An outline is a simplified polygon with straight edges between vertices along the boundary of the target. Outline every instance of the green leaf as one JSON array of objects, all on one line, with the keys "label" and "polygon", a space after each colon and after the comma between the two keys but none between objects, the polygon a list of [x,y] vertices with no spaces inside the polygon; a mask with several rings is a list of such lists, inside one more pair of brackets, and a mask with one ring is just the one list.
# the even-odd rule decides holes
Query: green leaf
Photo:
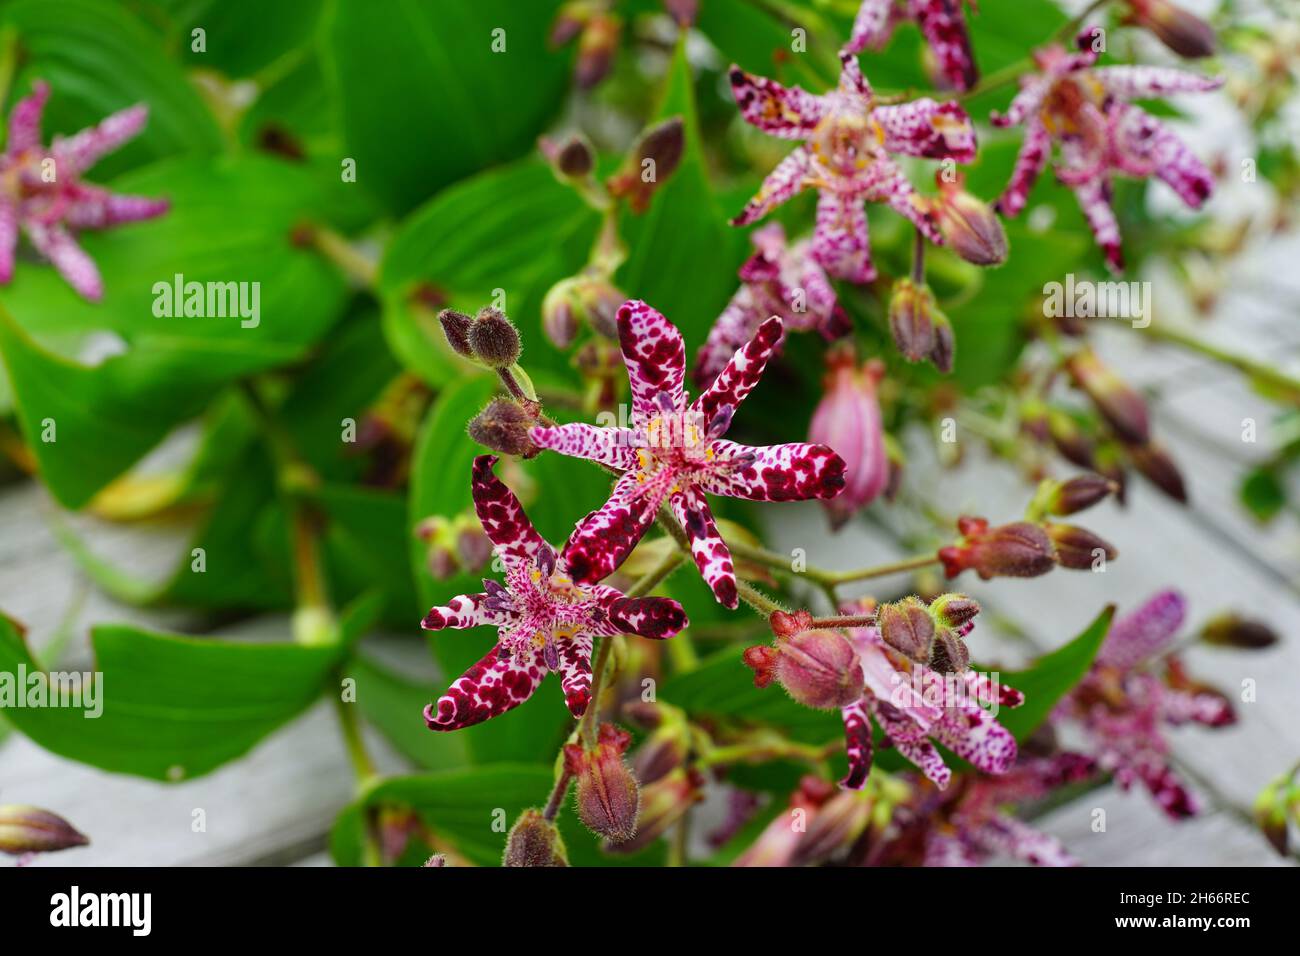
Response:
[{"label": "green leaf", "polygon": [[1108,631],[1115,609],[1113,605],[1107,607],[1078,635],[1062,647],[1039,658],[1027,670],[1002,674],[999,681],[1020,691],[1025,695],[1025,702],[1020,708],[999,710],[997,720],[1015,735],[1018,742],[1027,739],[1047,717],[1061,698],[1080,682],[1089,670]]},{"label": "green leaf", "polygon": [[[232,77],[248,77],[284,56],[301,56],[301,48],[310,42],[326,0],[278,0],[269,4],[212,0],[201,0],[196,4],[191,4],[179,22],[183,61],[191,68],[217,69]],[[192,31],[195,27],[204,29],[204,50],[193,50]]]},{"label": "green leaf", "polygon": [[[290,233],[299,222],[331,204],[338,187],[326,187],[303,170],[272,160],[249,157],[234,160],[194,160],[149,167],[113,185],[125,191],[171,197],[174,209],[158,220],[83,238],[105,277],[105,301],[98,305],[81,301],[47,265],[23,262],[10,286],[0,292],[0,346],[22,428],[48,487],[64,506],[79,507],[151,448],[173,427],[198,413],[218,389],[230,381],[298,358],[336,319],[345,291],[341,278],[318,256],[293,244]],[[239,313],[225,318],[154,314],[167,304],[160,291],[179,275],[187,282],[249,283],[244,290],[258,293],[258,323],[245,328]],[[115,334],[127,348],[93,367],[64,357],[92,331]],[[55,423],[57,441],[48,440],[48,421]]]},{"label": "green leaf", "polygon": [[1242,504],[1256,520],[1266,523],[1274,519],[1288,503],[1286,489],[1275,466],[1264,465],[1252,469],[1242,480],[1238,494]]},{"label": "green leaf", "polygon": [[430,694],[436,689],[407,681],[359,654],[348,662],[341,675],[356,680],[357,703],[366,720],[378,728],[400,752],[420,767],[429,770],[448,769],[468,763],[464,738],[457,733],[438,733],[429,730],[422,717],[423,709],[433,698]]},{"label": "green leaf", "polygon": [[183,153],[210,154],[222,149],[220,134],[212,116],[182,70],[164,54],[159,38],[134,20],[119,4],[98,0],[62,0],[58,4],[39,0],[20,0],[0,10],[0,22],[16,29],[23,64],[14,80],[13,95],[27,95],[34,79],[48,80],[53,91],[44,118],[45,134],[71,133],[99,122],[113,112],[143,101],[149,106],[149,123],[139,137],[103,158],[95,167],[94,176],[98,181],[153,160]]},{"label": "green leaf", "polygon": [[[558,3],[553,0],[476,0],[472,3],[420,3],[415,0],[394,0],[380,15],[368,0],[338,0],[324,18],[323,37],[350,157],[356,158],[358,181],[399,214],[472,172],[526,154],[559,108],[568,80],[567,58],[546,50],[546,36]],[[505,42],[505,52],[494,52],[493,43]],[[507,208],[519,197],[500,197]]]},{"label": "green leaf", "polygon": [[[107,770],[171,782],[198,777],[248,752],[256,743],[307,708],[320,696],[325,677],[338,660],[339,648],[194,639],[105,624],[91,631],[97,676],[92,681],[101,715],[93,719],[82,708],[4,706],[5,717],[37,744],[64,757]],[[15,675],[21,666],[29,674],[40,670],[12,623],[0,616],[0,674]]]},{"label": "green leaf", "polygon": [[566,369],[567,357],[543,344],[540,316],[542,298],[553,283],[578,271],[585,263],[599,224],[596,215],[540,161],[529,160],[479,175],[445,191],[410,216],[390,244],[382,263],[380,285],[384,306],[384,328],[392,350],[410,370],[437,387],[465,374],[465,363],[452,355],[436,320],[436,310],[412,302],[413,293],[426,285],[448,305],[472,313],[495,299],[494,289],[504,290],[507,311],[520,326],[527,349],[524,360],[529,369],[547,365]]}]

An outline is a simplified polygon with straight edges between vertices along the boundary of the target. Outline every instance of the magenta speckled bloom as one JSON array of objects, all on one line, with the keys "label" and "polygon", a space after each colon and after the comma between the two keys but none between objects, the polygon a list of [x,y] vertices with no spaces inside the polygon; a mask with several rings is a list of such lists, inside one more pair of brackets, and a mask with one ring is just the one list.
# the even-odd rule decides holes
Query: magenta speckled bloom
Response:
[{"label": "magenta speckled bloom", "polygon": [[1170,749],[1162,728],[1193,722],[1217,728],[1236,721],[1230,702],[1218,692],[1188,680],[1176,658],[1166,658],[1164,680],[1145,665],[1171,645],[1186,614],[1186,602],[1180,593],[1171,590],[1158,593],[1140,608],[1113,624],[1088,675],[1058,706],[1053,716],[1079,721],[1093,743],[1096,762],[1126,790],[1137,781],[1144,783],[1167,815],[1178,820],[1195,814],[1200,806],[1170,764]]},{"label": "magenta speckled bloom", "polygon": [[781,223],[770,223],[750,235],[756,251],[742,266],[739,273],[743,283],[714,324],[705,343],[697,354],[694,380],[699,387],[707,387],[723,369],[736,350],[752,338],[763,321],[773,315],[781,317],[785,330],[817,330],[829,341],[847,333],[851,323],[841,307],[825,271],[810,255],[810,242],[803,239],[789,246]]},{"label": "magenta speckled bloom", "polygon": [[1111,270],[1118,272],[1124,268],[1119,227],[1111,205],[1113,174],[1118,173],[1138,178],[1159,177],[1190,207],[1199,209],[1214,189],[1212,174],[1179,137],[1151,115],[1128,101],[1135,98],[1153,98],[1181,92],[1209,92],[1222,85],[1222,79],[1205,77],[1175,69],[1144,66],[1094,67],[1098,55],[1093,49],[1093,28],[1085,28],[1076,39],[1077,53],[1056,45],[1035,51],[1039,73],[1021,77],[1021,88],[1005,114],[992,114],[994,126],[1025,125],[1025,136],[1011,179],[996,207],[1006,216],[1016,216],[1024,207],[1030,190],[1049,158],[1053,141],[1058,144],[1060,160],[1055,169],[1058,179],[1074,192]]},{"label": "magenta speckled bloom", "polygon": [[870,254],[865,202],[883,202],[914,223],[932,243],[944,243],[932,215],[890,154],[969,162],[975,158],[975,136],[968,114],[957,104],[924,98],[900,105],[879,106],[854,54],[841,52],[842,69],[838,89],[819,96],[732,68],[729,77],[744,120],[772,135],[805,142],[775,168],[733,224],[747,226],[807,187],[820,191],[811,254],[832,276],[858,283],[873,281],[876,273]]},{"label": "magenta speckled bloom", "polygon": [[952,88],[963,91],[969,90],[979,80],[961,0],[886,0],[863,0],[852,29],[850,40],[845,49],[853,53],[859,53],[868,46],[878,49],[886,43],[898,23],[906,18],[916,22],[928,43],[943,77]]},{"label": "magenta speckled bloom", "polygon": [[[840,784],[847,789],[860,789],[865,785],[872,762],[872,714],[896,750],[941,789],[948,785],[952,773],[931,741],[936,740],[978,769],[993,774],[1007,773],[1017,758],[1017,741],[982,704],[1016,707],[1024,702],[1023,694],[971,669],[945,675],[906,658],[883,641],[875,625],[847,629],[846,634],[856,652],[864,677],[863,697],[841,709],[846,735],[849,772]],[[847,613],[859,613],[863,607],[848,607]]]},{"label": "magenta speckled bloom", "polygon": [[532,526],[516,496],[493,474],[496,456],[486,455],[474,459],[472,489],[476,512],[505,567],[505,585],[485,579],[485,592],[454,597],[446,606],[433,606],[421,623],[427,631],[490,625],[498,627],[499,640],[490,652],[457,679],[443,696],[424,710],[428,728],[440,731],[462,729],[506,712],[530,698],[548,672],[559,673],[568,709],[575,717],[582,716],[591,699],[593,637],[629,633],[653,639],[671,638],[687,625],[686,615],[677,601],[656,597],[629,598],[606,584],[578,585],[568,572],[565,554],[556,554]]},{"label": "magenta speckled bloom", "polygon": [[532,428],[530,434],[537,446],[604,464],[623,471],[607,503],[581,520],[566,546],[568,566],[577,581],[599,581],[619,566],[647,530],[665,500],[687,534],[695,562],[720,603],[735,608],[738,598],[731,553],[718,531],[704,493],[762,501],[788,501],[833,497],[844,485],[844,461],[829,448],[804,442],[754,448],[723,439],[740,404],[758,383],[783,334],[782,320],[774,316],[765,321],[746,345],[736,351],[714,382],[690,403],[685,392],[685,347],[679,330],[660,313],[639,299],[625,302],[616,314],[619,338],[633,393],[630,426],[600,427],[581,423]]},{"label": "magenta speckled bloom", "polygon": [[42,80],[34,84],[32,94],[16,103],[9,116],[8,136],[4,153],[0,155],[0,285],[12,280],[19,229],[25,233],[34,248],[49,260],[76,292],[89,301],[99,301],[104,293],[101,276],[95,263],[76,242],[75,233],[84,229],[104,229],[161,215],[169,209],[169,200],[117,194],[82,181],[81,175],[104,155],[138,135],[147,121],[147,108],[140,104],[111,115],[97,125],[67,138],[57,137],[47,149],[41,143],[40,123],[50,86]]}]

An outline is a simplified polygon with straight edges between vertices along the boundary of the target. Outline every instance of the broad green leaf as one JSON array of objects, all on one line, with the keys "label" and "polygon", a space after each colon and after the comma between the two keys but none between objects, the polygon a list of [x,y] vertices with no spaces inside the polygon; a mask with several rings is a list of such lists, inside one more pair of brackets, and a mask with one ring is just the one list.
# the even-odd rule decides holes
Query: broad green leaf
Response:
[{"label": "broad green leaf", "polygon": [[141,102],[149,105],[149,123],[139,137],[102,159],[92,171],[92,179],[99,181],[158,158],[180,154],[217,153],[222,147],[219,131],[206,106],[179,66],[166,56],[157,37],[128,14],[120,4],[101,0],[19,0],[0,9],[0,25],[11,25],[17,34],[22,66],[15,78],[12,96],[26,95],[35,79],[48,80],[53,91],[44,118],[45,134],[71,133],[99,122],[110,113]]},{"label": "broad green leaf", "polygon": [[[339,649],[190,638],[149,632],[126,626],[102,625],[91,631],[97,675],[93,685],[102,714],[92,719],[77,707],[4,707],[4,716],[35,743],[55,753],[99,768],[170,782],[198,777],[246,753],[260,740],[307,708],[321,693],[324,680],[337,661]],[[13,624],[0,616],[0,674],[14,675],[20,666],[30,674],[39,670]]]},{"label": "broad green leaf", "polygon": [[[356,159],[358,182],[398,213],[407,211],[446,186],[474,172],[527,153],[560,107],[568,81],[568,58],[546,50],[546,36],[558,3],[554,0],[476,0],[472,3],[421,3],[416,0],[393,0],[380,13],[369,0],[337,0],[323,18],[323,40],[350,156]],[[506,207],[523,196],[500,196]],[[527,222],[526,216],[516,212],[515,222]]]},{"label": "broad green leaf", "polygon": [[[274,69],[278,59],[303,55],[302,47],[310,43],[326,0],[277,0],[273,3],[242,2],[227,0],[201,0],[196,4],[191,4],[178,24],[181,44],[182,61],[189,67],[219,70],[232,77],[247,77],[265,69]],[[196,52],[192,31],[197,28],[203,29],[203,50]]]},{"label": "broad green leaf", "polygon": [[430,288],[446,305],[472,313],[495,300],[494,289],[505,293],[505,310],[522,330],[526,353],[523,361],[532,369],[540,364],[565,369],[568,359],[548,346],[542,336],[540,313],[542,298],[553,283],[578,271],[584,265],[598,226],[596,214],[568,187],[558,182],[548,166],[534,159],[484,173],[444,191],[408,217],[386,251],[379,283],[384,303],[384,328],[392,349],[407,368],[437,387],[465,374],[466,364],[451,354],[436,320],[436,309],[412,301],[419,289]]},{"label": "broad green leaf", "polygon": [[448,769],[468,763],[464,737],[454,733],[438,733],[430,731],[423,720],[423,709],[432,700],[437,688],[409,682],[359,654],[351,659],[342,670],[342,675],[356,680],[357,703],[366,719],[383,733],[400,752],[420,767],[427,770]]}]

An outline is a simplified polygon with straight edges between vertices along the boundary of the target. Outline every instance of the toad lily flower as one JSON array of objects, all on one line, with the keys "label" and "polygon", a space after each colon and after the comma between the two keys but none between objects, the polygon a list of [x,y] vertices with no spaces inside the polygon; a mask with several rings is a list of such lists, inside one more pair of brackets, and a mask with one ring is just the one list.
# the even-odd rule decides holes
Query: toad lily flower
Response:
[{"label": "toad lily flower", "polygon": [[48,84],[38,80],[31,95],[19,101],[10,113],[6,148],[0,156],[0,284],[6,284],[12,279],[19,228],[25,233],[35,249],[48,259],[79,295],[90,301],[100,301],[104,288],[98,268],[73,237],[82,229],[104,229],[125,223],[154,218],[168,211],[169,200],[117,194],[82,181],[82,174],[102,156],[137,136],[147,121],[147,108],[140,104],[111,115],[97,125],[67,138],[57,137],[47,149],[41,142],[40,121],[50,90]]},{"label": "toad lily flower", "polygon": [[743,283],[718,318],[697,356],[694,380],[701,387],[707,387],[722,370],[735,351],[751,339],[763,321],[774,314],[780,316],[786,330],[817,330],[828,341],[847,333],[851,323],[838,301],[824,269],[810,256],[810,242],[804,239],[788,246],[784,230],[779,223],[770,223],[751,235],[756,251],[742,266],[739,273]]},{"label": "toad lily flower", "polygon": [[505,566],[505,585],[484,579],[485,592],[456,596],[445,606],[432,607],[421,623],[426,630],[494,625],[500,638],[491,651],[456,680],[438,701],[424,709],[428,728],[439,731],[459,730],[504,713],[529,699],[549,671],[559,673],[569,712],[581,717],[591,699],[593,637],[630,633],[656,640],[671,637],[687,626],[687,618],[677,601],[655,597],[631,598],[604,584],[578,585],[569,574],[564,553],[557,555],[532,526],[516,496],[492,473],[497,457],[486,455],[474,459],[472,489],[476,512]]},{"label": "toad lily flower", "polygon": [[1054,716],[1079,721],[1095,745],[1094,755],[1101,770],[1111,772],[1125,791],[1137,780],[1145,784],[1169,818],[1180,819],[1196,814],[1198,803],[1169,763],[1170,746],[1163,734],[1164,725],[1177,726],[1191,721],[1216,728],[1236,722],[1229,700],[1216,691],[1187,679],[1177,659],[1167,658],[1165,680],[1143,666],[1171,645],[1184,619],[1187,605],[1181,594],[1172,590],[1158,593],[1144,605],[1112,626],[1088,675],[1056,708]]},{"label": "toad lily flower", "polygon": [[962,9],[962,0],[869,0],[863,0],[853,26],[850,40],[846,47],[849,52],[858,53],[867,47],[881,48],[889,38],[898,22],[904,18],[915,21],[925,36],[943,77],[955,89],[965,91],[973,87],[978,78],[969,35]]},{"label": "toad lily flower", "polygon": [[1204,77],[1175,69],[1144,66],[1094,67],[1098,54],[1093,49],[1093,28],[1085,28],[1076,39],[1077,53],[1056,45],[1038,50],[1034,56],[1041,73],[1021,77],[1021,89],[1004,115],[995,113],[990,117],[995,126],[1026,125],[1025,137],[1009,185],[998,202],[999,211],[1008,216],[1017,215],[1025,205],[1029,191],[1048,160],[1053,142],[1059,145],[1058,179],[1073,190],[1111,270],[1118,272],[1124,269],[1119,227],[1111,206],[1113,173],[1143,178],[1155,175],[1169,185],[1188,207],[1200,208],[1213,189],[1212,175],[1179,137],[1145,111],[1128,101],[1135,98],[1152,98],[1180,92],[1209,92],[1222,85],[1222,79]]},{"label": "toad lily flower", "polygon": [[901,105],[875,106],[873,92],[853,53],[841,52],[842,69],[838,89],[819,96],[752,75],[733,65],[730,75],[733,92],[745,121],[774,136],[805,141],[775,168],[733,224],[740,226],[755,222],[806,187],[819,190],[812,255],[832,276],[859,283],[872,282],[876,274],[870,254],[865,202],[884,202],[912,222],[932,243],[943,244],[943,238],[930,212],[890,154],[969,162],[975,157],[975,139],[969,116],[958,104],[923,98]]},{"label": "toad lily flower", "polygon": [[607,503],[581,520],[565,548],[569,568],[578,582],[599,581],[619,566],[647,530],[665,501],[688,536],[695,562],[718,600],[729,608],[737,606],[738,595],[731,553],[718,531],[704,492],[761,501],[788,501],[833,497],[844,485],[844,461],[828,447],[801,443],[752,448],[723,439],[739,405],[758,383],[784,332],[781,320],[774,316],[763,323],[749,342],[737,351],[711,385],[689,404],[684,390],[685,350],[680,331],[660,313],[638,299],[621,305],[616,324],[632,391],[631,427],[598,427],[582,423],[533,428],[530,435],[539,447],[594,461],[624,471]]}]

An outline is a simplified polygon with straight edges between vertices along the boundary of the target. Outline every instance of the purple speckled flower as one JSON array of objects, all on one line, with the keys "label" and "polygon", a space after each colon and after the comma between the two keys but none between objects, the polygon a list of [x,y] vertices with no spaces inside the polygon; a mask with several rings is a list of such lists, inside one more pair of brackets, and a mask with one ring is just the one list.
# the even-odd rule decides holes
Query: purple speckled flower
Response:
[{"label": "purple speckled flower", "polygon": [[1169,590],[1158,593],[1144,605],[1113,624],[1087,677],[1059,703],[1053,717],[1077,721],[1091,740],[1097,764],[1127,790],[1135,782],[1143,782],[1167,815],[1178,820],[1196,814],[1199,804],[1170,764],[1170,747],[1163,728],[1193,722],[1213,727],[1234,723],[1236,716],[1224,695],[1188,679],[1176,658],[1165,658],[1163,678],[1151,669],[1152,660],[1172,644],[1185,617],[1186,603],[1180,592]]},{"label": "purple speckled flower", "polygon": [[31,95],[17,102],[10,114],[6,149],[0,156],[0,285],[12,280],[19,229],[26,234],[33,247],[48,259],[76,292],[89,301],[100,301],[104,289],[98,268],[75,240],[76,233],[85,229],[104,229],[125,223],[154,218],[168,211],[169,200],[117,194],[83,181],[81,176],[100,158],[136,136],[147,122],[147,107],[136,105],[109,116],[97,125],[66,138],[56,136],[49,148],[42,145],[40,127],[42,113],[49,94],[49,84],[38,80]]},{"label": "purple speckled flower", "polygon": [[1209,92],[1222,85],[1222,79],[1205,77],[1175,69],[1144,66],[1094,67],[1098,54],[1093,47],[1094,28],[1086,28],[1077,36],[1075,53],[1055,44],[1034,53],[1039,72],[1021,77],[1021,88],[1005,114],[992,114],[994,126],[1025,125],[1025,137],[1009,184],[998,202],[998,210],[1008,216],[1016,215],[1024,208],[1029,191],[1049,159],[1053,142],[1058,145],[1060,160],[1055,170],[1059,180],[1073,190],[1112,271],[1123,271],[1123,259],[1119,228],[1111,204],[1113,174],[1118,173],[1139,178],[1156,176],[1168,184],[1189,207],[1200,208],[1213,190],[1213,175],[1178,136],[1149,114],[1129,101],[1135,98],[1152,98],[1180,92]]},{"label": "purple speckled flower", "polygon": [[858,283],[871,282],[877,274],[870,255],[865,202],[883,202],[914,223],[929,241],[942,245],[943,238],[926,203],[922,202],[891,154],[969,162],[975,158],[975,137],[968,114],[957,104],[924,98],[900,105],[876,106],[872,89],[862,72],[854,53],[841,52],[842,71],[837,89],[820,96],[733,68],[730,73],[733,92],[745,121],[774,136],[805,141],[769,174],[759,191],[732,224],[742,226],[756,221],[804,189],[813,188],[819,192],[811,255],[832,276]]},{"label": "purple speckled flower", "polygon": [[849,52],[858,53],[869,46],[877,50],[886,43],[899,22],[906,19],[914,21],[925,36],[944,80],[954,89],[967,91],[979,80],[961,0],[863,0],[853,26],[850,40],[846,47]]}]

